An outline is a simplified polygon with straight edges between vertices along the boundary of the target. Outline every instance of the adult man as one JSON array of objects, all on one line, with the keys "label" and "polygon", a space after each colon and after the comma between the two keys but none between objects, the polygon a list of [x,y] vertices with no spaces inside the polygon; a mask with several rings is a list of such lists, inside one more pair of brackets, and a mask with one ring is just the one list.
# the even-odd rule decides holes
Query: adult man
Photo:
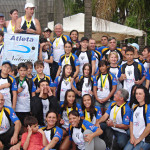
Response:
[{"label": "adult man", "polygon": [[3,14],[1,12],[0,14],[0,31],[7,32],[6,26],[5,28],[4,26],[5,22],[5,18]]},{"label": "adult man", "polygon": [[101,37],[101,44],[102,46],[97,49],[99,50],[97,51],[102,52],[102,49],[106,48],[108,45],[108,37],[104,35],[104,36]]},{"label": "adult man", "polygon": [[[130,108],[126,102],[126,101],[128,98],[129,94],[127,90],[123,89],[119,89],[114,96],[114,98],[115,102],[112,102],[109,106],[107,110],[103,116],[97,121],[96,125],[99,126],[99,122],[101,126],[101,127],[104,132],[104,137],[107,147],[111,148],[111,147],[115,150],[120,149],[118,150],[123,149],[126,144],[128,140],[128,137],[126,131],[129,127],[131,112]],[[115,141],[113,140],[113,136],[114,134],[117,143],[115,144],[111,144]],[[105,122],[106,120],[106,123],[102,123]]]},{"label": "adult man", "polygon": [[94,55],[96,58],[96,63],[95,70],[95,74],[96,74],[98,70],[98,66],[99,62],[102,58],[102,56],[101,52],[97,51],[96,48],[96,43],[95,39],[91,38],[90,40],[89,38],[89,49],[94,51]]},{"label": "adult man", "polygon": [[[5,100],[2,94],[0,92],[0,150],[4,145],[4,150],[8,150],[12,144],[13,145],[16,144],[18,140],[18,135],[21,128],[21,123],[16,115],[14,111],[11,107],[4,106],[4,104]],[[13,122],[14,126],[12,126],[11,122]]]},{"label": "adult man", "polygon": [[33,16],[35,7],[32,3],[29,3],[25,4],[25,16],[23,16],[17,19],[15,29],[15,33],[19,33],[34,34],[39,34],[40,36],[41,32],[41,29],[39,21],[35,18]]},{"label": "adult man", "polygon": [[117,52],[118,56],[118,60],[122,59],[121,49],[119,48],[117,48],[117,42],[115,38],[113,37],[112,37],[108,39],[108,48],[104,48],[102,51],[103,58],[106,59],[107,59],[109,53],[113,51]]},{"label": "adult man", "polygon": [[44,125],[44,121],[46,117],[46,113],[51,109],[53,109],[59,113],[60,109],[60,107],[56,98],[56,97],[53,96],[51,91],[50,88],[48,81],[47,81],[43,79],[41,81],[40,79],[39,86],[40,90],[40,94],[33,97],[31,101],[31,111],[32,113],[38,120],[39,125]]},{"label": "adult man", "polygon": [[71,41],[70,37],[66,35],[63,35],[63,28],[62,24],[56,24],[54,28],[54,31],[56,35],[56,38],[53,39],[53,58],[54,60],[52,68],[52,75],[51,75],[53,80],[54,80],[59,66],[58,65],[59,60],[61,55],[63,55],[65,53],[64,50],[64,45],[65,41]]}]

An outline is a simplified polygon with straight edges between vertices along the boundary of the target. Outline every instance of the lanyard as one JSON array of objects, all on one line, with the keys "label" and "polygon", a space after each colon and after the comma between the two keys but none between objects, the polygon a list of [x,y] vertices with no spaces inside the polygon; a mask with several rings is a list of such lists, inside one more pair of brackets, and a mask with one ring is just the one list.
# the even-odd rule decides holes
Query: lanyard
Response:
[{"label": "lanyard", "polygon": [[118,109],[116,112],[116,104],[114,108],[113,120],[116,121],[116,118],[118,111],[122,108],[125,103],[123,103]]},{"label": "lanyard", "polygon": [[105,87],[107,76],[108,78],[108,74],[107,73],[105,77],[103,81],[103,75],[101,73],[101,88],[103,89]]},{"label": "lanyard", "polygon": [[[66,110],[67,110],[67,117],[69,113],[69,111],[68,106]],[[73,110],[71,106],[71,112]]]},{"label": "lanyard", "polygon": [[25,15],[26,25],[28,29],[29,29],[31,25],[31,23],[32,17],[29,22],[27,20]]},{"label": "lanyard", "polygon": [[2,110],[0,114],[0,127],[2,123],[3,112],[4,114],[4,108],[2,108]]},{"label": "lanyard", "polygon": [[89,121],[90,122],[91,122],[90,115],[88,118],[88,114],[86,108],[85,111],[85,120]]},{"label": "lanyard", "polygon": [[66,53],[65,56],[65,64],[68,64],[71,56],[72,54],[71,52],[68,59],[68,61],[66,61]]},{"label": "lanyard", "polygon": [[19,77],[19,82],[21,88],[26,78],[25,76],[21,82]]},{"label": "lanyard", "polygon": [[15,29],[15,24],[13,27],[12,23],[12,19],[11,21],[11,25],[13,33],[14,33]]},{"label": "lanyard", "polygon": [[58,45],[62,36],[62,34],[57,41],[57,37],[56,40],[56,47],[58,47]]},{"label": "lanyard", "polygon": [[[38,74],[37,73],[38,82],[41,80]],[[46,80],[46,76],[44,76],[44,80]]]}]

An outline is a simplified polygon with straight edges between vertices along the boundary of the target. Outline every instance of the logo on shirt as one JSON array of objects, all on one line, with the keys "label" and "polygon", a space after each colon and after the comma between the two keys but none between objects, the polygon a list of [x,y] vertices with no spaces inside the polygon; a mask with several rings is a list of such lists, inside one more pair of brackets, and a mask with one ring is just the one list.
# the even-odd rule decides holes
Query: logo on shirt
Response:
[{"label": "logo on shirt", "polygon": [[135,114],[136,119],[138,117],[140,113],[138,112],[136,113]]},{"label": "logo on shirt", "polygon": [[95,126],[93,125],[88,127],[92,129],[90,130],[93,130]]},{"label": "logo on shirt", "polygon": [[12,118],[16,118],[17,117],[15,113],[13,113],[12,116]]},{"label": "logo on shirt", "polygon": [[132,74],[132,71],[130,70],[128,71],[127,72],[129,76]]},{"label": "logo on shirt", "polygon": [[86,56],[81,56],[82,61],[85,57]]},{"label": "logo on shirt", "polygon": [[125,121],[128,122],[129,122],[130,118],[129,120],[129,116],[126,116]]},{"label": "logo on shirt", "polygon": [[59,132],[57,131],[55,135],[59,136],[61,139],[61,136]]}]

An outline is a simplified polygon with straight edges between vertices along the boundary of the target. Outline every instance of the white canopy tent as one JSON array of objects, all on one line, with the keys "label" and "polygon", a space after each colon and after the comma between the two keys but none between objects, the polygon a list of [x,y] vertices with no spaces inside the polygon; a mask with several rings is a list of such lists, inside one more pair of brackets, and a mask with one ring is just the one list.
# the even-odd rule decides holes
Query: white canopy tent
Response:
[{"label": "white canopy tent", "polygon": [[[121,25],[116,23],[101,19],[95,18],[97,17],[92,17],[92,37],[97,40],[95,41],[100,41],[101,36],[106,35],[109,37],[112,36],[116,37],[117,40],[123,40],[129,38],[134,38],[138,36],[139,37],[145,35],[143,34],[147,34],[144,31],[132,28],[127,26]],[[70,31],[75,29],[76,30],[79,32],[79,40],[83,35],[84,37],[84,16],[86,16],[82,13],[80,13],[78,14],[63,18],[63,26],[64,34],[65,34],[69,35]],[[48,23],[48,27],[52,30],[54,29],[54,21]]]}]

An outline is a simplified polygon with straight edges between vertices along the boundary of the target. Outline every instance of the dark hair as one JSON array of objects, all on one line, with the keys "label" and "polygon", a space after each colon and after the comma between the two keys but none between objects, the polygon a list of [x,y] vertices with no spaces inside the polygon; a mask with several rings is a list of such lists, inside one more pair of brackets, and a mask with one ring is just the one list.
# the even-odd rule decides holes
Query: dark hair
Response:
[{"label": "dark hair", "polygon": [[91,100],[90,111],[89,109],[90,115],[90,119],[92,120],[95,114],[95,116],[96,116],[94,104],[94,100],[93,100],[91,95],[89,94],[85,94],[82,98],[82,110],[85,111],[85,109],[86,109],[84,105],[83,100],[85,96],[89,96]]},{"label": "dark hair", "polygon": [[[76,96],[75,93],[72,89],[70,89],[66,91],[65,95],[64,106],[65,111],[66,109],[66,108],[68,105],[67,96],[69,92],[73,92],[75,96]],[[73,103],[73,110],[76,110],[76,97],[75,98],[75,99]]]},{"label": "dark hair", "polygon": [[12,69],[11,67],[12,73],[14,70],[14,75],[16,76],[18,72],[17,70],[17,66],[13,64],[12,65]]},{"label": "dark hair", "polygon": [[56,115],[57,120],[58,118],[58,113],[54,110],[53,109],[49,110],[46,114],[46,118],[50,113],[55,113]]},{"label": "dark hair", "polygon": [[21,68],[25,68],[27,71],[27,67],[25,63],[19,63],[18,66],[18,70]]},{"label": "dark hair", "polygon": [[91,80],[92,68],[91,64],[87,63],[85,63],[82,70],[83,72],[83,76],[84,74],[84,70],[87,65],[89,67],[89,71],[88,82],[88,86],[90,84]]},{"label": "dark hair", "polygon": [[101,38],[106,37],[108,41],[108,36],[104,36],[106,35],[102,36]]},{"label": "dark hair", "polygon": [[143,50],[146,49],[147,49],[148,53],[150,53],[150,46],[145,46]]},{"label": "dark hair", "polygon": [[[108,62],[105,60],[101,60],[98,65],[99,68],[105,65],[106,66],[108,66]],[[108,72],[108,67],[107,69],[107,74]]]},{"label": "dark hair", "polygon": [[25,63],[27,67],[27,69],[30,65],[33,69],[33,63],[30,61],[29,61],[25,62]]},{"label": "dark hair", "polygon": [[78,111],[77,110],[73,110],[69,112],[68,116],[72,115],[78,117],[80,117],[80,115]]},{"label": "dark hair", "polygon": [[122,47],[123,49],[123,47],[127,47],[127,44],[123,44]]},{"label": "dark hair", "polygon": [[0,36],[4,37],[4,32],[2,31],[0,31]]},{"label": "dark hair", "polygon": [[24,126],[27,127],[29,126],[27,125],[31,126],[37,124],[38,124],[38,122],[37,118],[36,118],[33,116],[26,116],[24,120]]},{"label": "dark hair", "polygon": [[64,48],[66,44],[70,44],[72,48],[72,42],[68,41],[67,40],[64,44]]},{"label": "dark hair", "polygon": [[110,41],[114,39],[116,42],[116,38],[115,37],[111,37],[107,40]]},{"label": "dark hair", "polygon": [[134,54],[134,48],[131,46],[127,46],[125,52],[125,53],[129,52],[133,52]]},{"label": "dark hair", "polygon": [[39,42],[41,43],[39,44],[47,42],[47,39],[45,38],[40,38]]},{"label": "dark hair", "polygon": [[78,37],[79,33],[77,30],[72,30],[71,32],[70,30],[70,34],[71,36],[72,32],[76,32]]},{"label": "dark hair", "polygon": [[15,10],[16,11],[18,12],[18,10],[16,9],[12,9],[10,12],[11,16]]},{"label": "dark hair", "polygon": [[147,88],[142,85],[138,85],[136,89],[135,88],[134,99],[134,104],[139,104],[139,103],[136,98],[136,90],[138,89],[142,89],[143,90],[145,94],[145,99],[144,97],[145,101],[145,104],[149,104],[150,103],[149,98],[150,100],[149,93],[149,92]]},{"label": "dark hair", "polygon": [[44,65],[43,61],[39,60],[37,60],[34,64],[34,68],[36,68],[36,66],[40,65],[44,67]]},{"label": "dark hair", "polygon": [[47,82],[49,86],[49,82],[47,80],[43,79],[41,79],[38,83],[38,87],[40,87],[40,84],[44,82]]}]

